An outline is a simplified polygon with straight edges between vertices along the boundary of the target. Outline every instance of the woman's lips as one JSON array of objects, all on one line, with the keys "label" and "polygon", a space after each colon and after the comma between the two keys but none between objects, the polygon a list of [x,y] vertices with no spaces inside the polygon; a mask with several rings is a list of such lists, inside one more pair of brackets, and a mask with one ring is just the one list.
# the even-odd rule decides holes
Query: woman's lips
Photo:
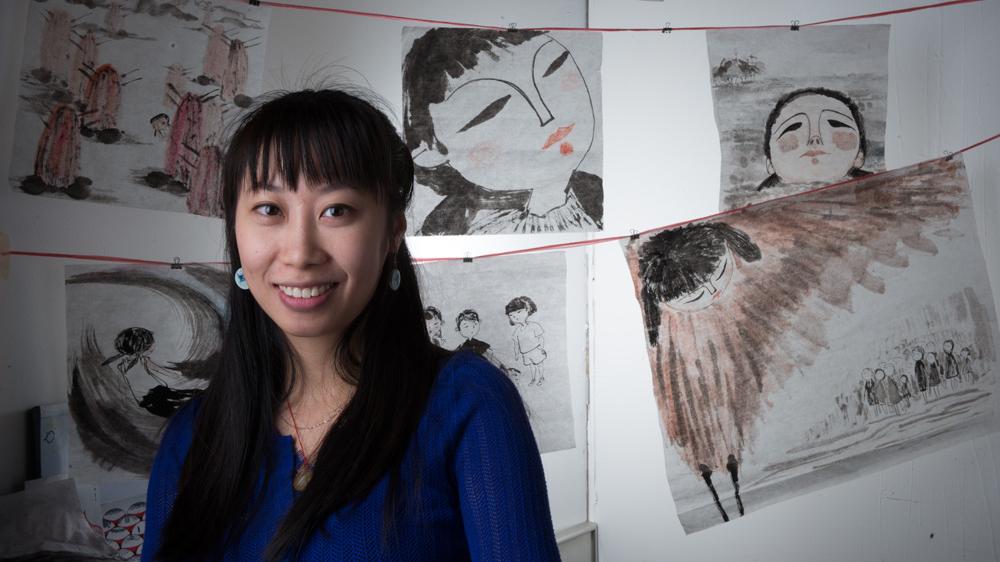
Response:
[{"label": "woman's lips", "polygon": [[542,148],[542,150],[547,149],[560,141],[571,133],[576,123],[563,127],[559,128],[549,136]]}]

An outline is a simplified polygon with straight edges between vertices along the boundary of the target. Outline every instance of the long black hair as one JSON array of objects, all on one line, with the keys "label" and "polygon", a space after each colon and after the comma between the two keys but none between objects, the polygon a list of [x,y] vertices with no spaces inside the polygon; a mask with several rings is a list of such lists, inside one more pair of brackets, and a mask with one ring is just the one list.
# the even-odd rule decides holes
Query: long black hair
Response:
[{"label": "long black hair", "polygon": [[[333,356],[339,370],[357,387],[354,395],[324,439],[315,462],[314,477],[293,504],[269,546],[267,556],[275,560],[289,553],[297,555],[332,512],[364,499],[381,479],[389,474],[389,490],[384,508],[384,528],[389,529],[405,501],[398,468],[418,423],[444,352],[431,344],[426,329],[415,269],[404,240],[387,258],[371,301],[347,328]],[[218,368],[205,392],[194,425],[195,435],[181,471],[178,494],[164,529],[160,560],[212,559],[238,540],[261,504],[253,501],[260,470],[264,466],[264,490],[273,468],[271,449],[275,432],[275,419],[295,376],[291,350],[282,332],[258,305],[250,293],[232,285],[229,294],[229,315]],[[259,190],[275,175],[293,190],[301,176],[311,182],[333,182],[372,192],[391,218],[405,211],[412,195],[413,161],[388,118],[371,102],[341,90],[308,90],[279,94],[248,112],[237,124],[223,163],[222,182],[227,251],[233,273],[240,265],[235,232],[235,211],[241,189]],[[390,272],[395,266],[402,276],[398,291],[389,289]]]}]

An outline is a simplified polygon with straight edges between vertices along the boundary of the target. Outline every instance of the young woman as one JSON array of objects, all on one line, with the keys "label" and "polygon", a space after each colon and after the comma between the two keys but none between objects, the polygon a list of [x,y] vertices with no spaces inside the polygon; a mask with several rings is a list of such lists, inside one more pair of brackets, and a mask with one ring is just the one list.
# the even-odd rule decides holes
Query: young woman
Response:
[{"label": "young woman", "polygon": [[471,353],[447,354],[429,341],[414,268],[404,240],[404,213],[412,192],[413,162],[388,118],[366,101],[338,90],[291,92],[257,107],[240,122],[222,165],[227,247],[235,281],[229,296],[229,318],[219,366],[205,393],[177,412],[163,436],[150,479],[143,560],[285,560],[558,560],[539,453],[515,387],[498,369]]}]

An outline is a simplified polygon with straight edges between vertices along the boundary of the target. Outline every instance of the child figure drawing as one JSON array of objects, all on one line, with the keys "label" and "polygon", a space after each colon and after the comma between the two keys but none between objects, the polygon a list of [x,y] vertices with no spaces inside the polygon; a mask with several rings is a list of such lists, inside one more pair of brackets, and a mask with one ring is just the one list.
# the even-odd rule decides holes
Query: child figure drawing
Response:
[{"label": "child figure drawing", "polygon": [[505,311],[511,324],[514,328],[512,334],[515,358],[522,361],[523,365],[529,368],[531,379],[527,384],[540,386],[545,382],[543,364],[547,356],[544,346],[543,329],[541,325],[536,322],[528,320],[538,310],[536,305],[528,296],[519,296],[511,300],[506,306]]},{"label": "child figure drawing", "polygon": [[476,338],[480,330],[480,319],[478,313],[472,309],[464,309],[456,318],[456,330],[463,338],[464,342],[457,347],[455,351],[466,350],[474,352],[487,360],[515,381],[520,372],[517,368],[509,367],[492,352],[491,345]]}]

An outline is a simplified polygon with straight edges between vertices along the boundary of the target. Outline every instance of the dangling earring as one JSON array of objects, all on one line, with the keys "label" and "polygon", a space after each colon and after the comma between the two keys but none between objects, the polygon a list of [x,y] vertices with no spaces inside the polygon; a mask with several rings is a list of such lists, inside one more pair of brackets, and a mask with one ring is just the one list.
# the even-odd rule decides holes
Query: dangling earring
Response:
[{"label": "dangling earring", "polygon": [[389,286],[390,290],[394,291],[398,290],[401,284],[401,274],[398,268],[396,254],[394,254],[394,259],[393,268],[390,273],[390,277]]},{"label": "dangling earring", "polygon": [[249,287],[244,274],[242,267],[237,269],[234,275],[234,279],[236,286],[246,291]]}]

